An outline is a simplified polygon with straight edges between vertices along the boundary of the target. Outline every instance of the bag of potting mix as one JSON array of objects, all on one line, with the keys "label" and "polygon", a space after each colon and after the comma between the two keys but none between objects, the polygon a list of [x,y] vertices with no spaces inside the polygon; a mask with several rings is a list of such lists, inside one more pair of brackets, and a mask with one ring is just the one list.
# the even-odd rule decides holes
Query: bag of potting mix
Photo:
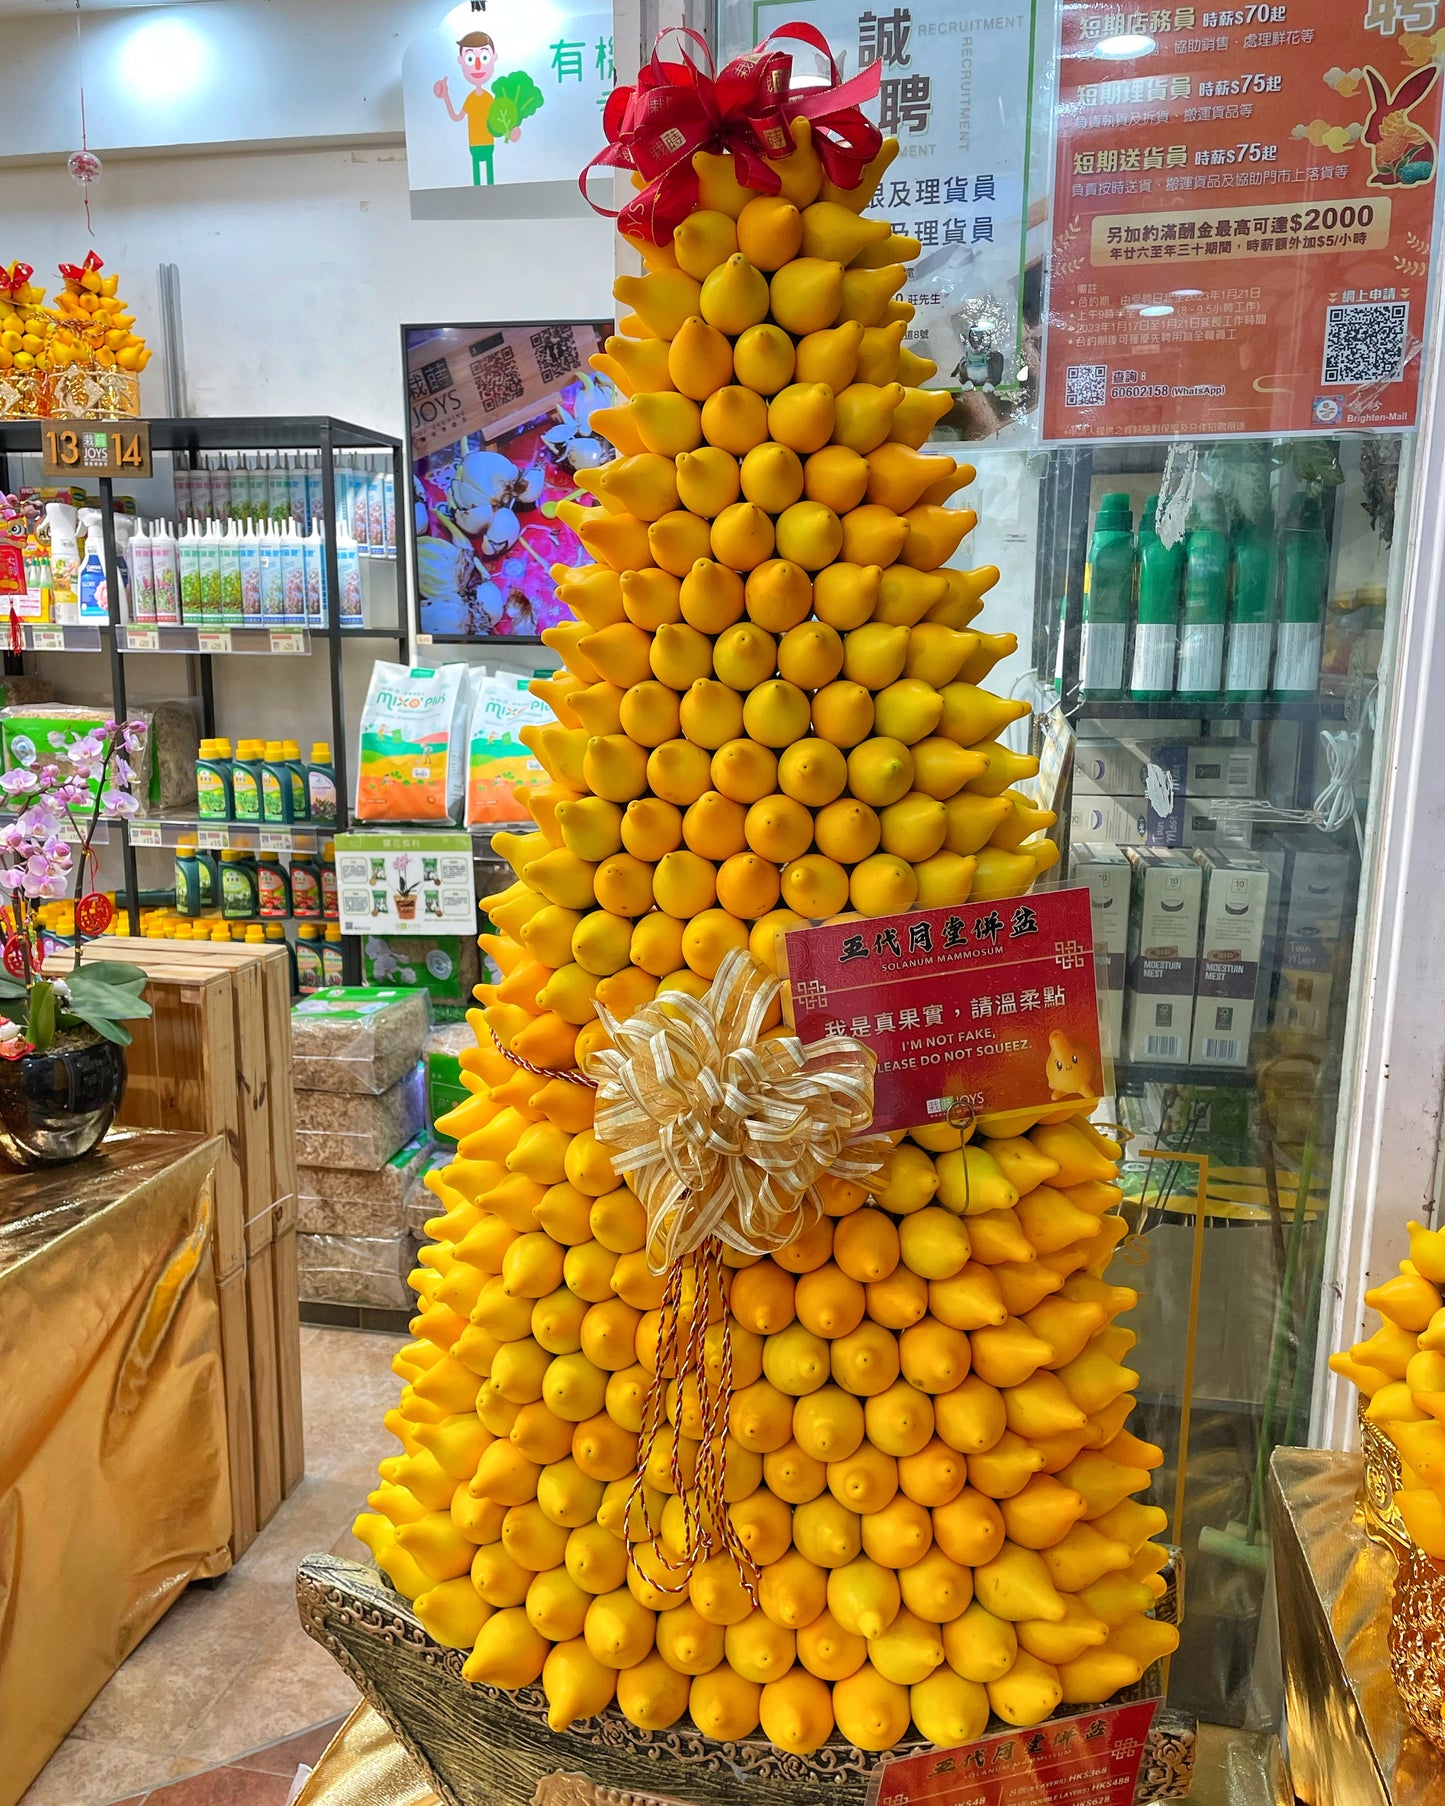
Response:
[{"label": "bag of potting mix", "polygon": [[468,743],[467,824],[524,820],[526,810],[513,794],[516,786],[542,782],[544,772],[541,764],[517,736],[524,725],[542,725],[553,718],[548,704],[530,694],[527,678],[517,673],[474,668],[470,729]]},{"label": "bag of potting mix", "polygon": [[460,823],[463,815],[468,688],[466,665],[448,664],[433,668],[411,668],[379,661],[374,666],[362,715],[355,812],[358,821]]}]

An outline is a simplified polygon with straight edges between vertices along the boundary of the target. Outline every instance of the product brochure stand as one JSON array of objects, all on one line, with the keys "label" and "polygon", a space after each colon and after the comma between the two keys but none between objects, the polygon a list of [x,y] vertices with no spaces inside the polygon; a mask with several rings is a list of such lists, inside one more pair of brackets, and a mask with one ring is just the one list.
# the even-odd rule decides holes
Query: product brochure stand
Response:
[{"label": "product brochure stand", "polygon": [[[334,1556],[320,1554],[303,1560],[296,1581],[302,1628],[336,1660],[395,1734],[446,1806],[532,1806],[562,1791],[572,1806],[584,1806],[583,1794],[618,1805],[618,1795],[637,1806],[660,1800],[688,1806],[736,1806],[741,1782],[765,1782],[773,1806],[866,1806],[880,1757],[834,1738],[808,1758],[783,1752],[761,1737],[726,1744],[705,1738],[686,1721],[662,1732],[638,1730],[614,1708],[574,1729],[555,1734],[546,1725],[546,1701],[539,1686],[510,1693],[462,1680],[463,1651],[443,1649],[429,1637],[406,1601],[374,1567]],[[1156,1715],[1146,1744],[1134,1806],[1188,1799],[1194,1768],[1195,1728],[1193,1717],[1162,1707]],[[1156,1615],[1173,1622],[1181,1589],[1178,1566],[1171,1564]],[[1155,1698],[1162,1690],[1158,1666],[1116,1699]],[[889,1753],[895,1759],[931,1747],[914,1738]]]}]

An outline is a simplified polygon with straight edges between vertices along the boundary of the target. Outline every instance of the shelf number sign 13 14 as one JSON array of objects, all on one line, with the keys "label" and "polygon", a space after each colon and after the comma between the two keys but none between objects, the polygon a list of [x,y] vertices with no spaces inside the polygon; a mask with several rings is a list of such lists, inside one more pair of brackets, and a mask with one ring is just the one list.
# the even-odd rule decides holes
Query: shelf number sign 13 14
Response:
[{"label": "shelf number sign 13 14", "polygon": [[42,469],[44,477],[149,478],[152,473],[150,430],[147,422],[58,421],[45,423],[42,432]]}]

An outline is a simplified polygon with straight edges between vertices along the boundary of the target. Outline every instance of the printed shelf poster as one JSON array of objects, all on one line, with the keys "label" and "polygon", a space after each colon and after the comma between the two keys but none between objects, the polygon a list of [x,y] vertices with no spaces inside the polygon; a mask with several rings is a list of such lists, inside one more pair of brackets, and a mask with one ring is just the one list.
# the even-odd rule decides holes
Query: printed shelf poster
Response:
[{"label": "printed shelf poster", "polygon": [[785,1007],[795,1032],[805,1044],[832,1035],[856,1036],[876,1052],[873,1130],[888,1132],[922,1122],[947,1120],[956,1108],[972,1115],[1099,1097],[1103,1078],[1089,891],[1082,886],[873,919],[850,917],[784,934]]},{"label": "printed shelf poster", "polygon": [[[957,403],[931,437],[972,441],[996,434],[1033,395],[1025,322],[1027,168],[1034,20],[1030,5],[998,6],[991,0],[912,0],[906,5],[878,6],[847,0],[753,0],[752,43],[796,17],[816,26],[826,36],[844,79],[877,62],[883,65],[880,94],[862,108],[884,133],[898,136],[900,150],[869,204],[870,213],[888,218],[896,235],[917,237],[922,248],[902,296],[918,310],[905,339],[911,350],[936,362],[940,371],[926,386],[952,388]],[[801,47],[784,42],[796,54],[795,74],[805,66]]]},{"label": "printed shelf poster", "polygon": [[1052,266],[1045,332],[1044,439],[1251,435],[1410,427],[1415,424],[1432,258],[1445,27],[1437,0],[1254,0],[1232,7],[1187,4],[1128,11],[1113,0],[1066,0],[1061,12]]},{"label": "printed shelf poster", "polygon": [[534,638],[545,628],[571,617],[555,595],[551,564],[577,564],[585,558],[581,542],[555,512],[559,500],[587,499],[574,480],[576,471],[607,461],[612,448],[591,429],[591,414],[616,402],[615,389],[587,363],[613,329],[611,321],[404,327],[419,626],[423,635],[478,639],[499,636]]},{"label": "printed shelf poster", "polygon": [[412,191],[478,188],[553,181],[570,183],[601,143],[601,108],[615,81],[612,10],[573,11],[554,0],[535,0],[527,6],[492,0],[480,5],[469,0],[448,9],[433,27],[411,38],[403,55],[403,103],[409,182]]},{"label": "printed shelf poster", "polygon": [[456,830],[431,833],[360,832],[337,835],[335,841],[340,926],[347,935],[399,935],[476,934],[477,915],[473,877],[473,852],[470,834]]}]

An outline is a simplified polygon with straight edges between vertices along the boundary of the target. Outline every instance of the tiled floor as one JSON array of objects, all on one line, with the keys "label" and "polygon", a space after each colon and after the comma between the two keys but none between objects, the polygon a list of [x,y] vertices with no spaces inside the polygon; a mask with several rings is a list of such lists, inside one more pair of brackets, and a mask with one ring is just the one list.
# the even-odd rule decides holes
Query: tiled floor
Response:
[{"label": "tiled floor", "polygon": [[[398,1391],[388,1363],[396,1341],[386,1336],[316,1328],[301,1329],[307,1461],[305,1478],[233,1570],[213,1585],[193,1585],[108,1683],[23,1798],[20,1806],[99,1806],[148,1798],[169,1806],[284,1806],[297,1764],[314,1762],[338,1720],[356,1704],[357,1691],[337,1666],[300,1628],[294,1598],[294,1573],[301,1557],[317,1551],[363,1554],[348,1530],[389,1444],[380,1421]],[[275,1745],[294,1738],[295,1752]]]}]

